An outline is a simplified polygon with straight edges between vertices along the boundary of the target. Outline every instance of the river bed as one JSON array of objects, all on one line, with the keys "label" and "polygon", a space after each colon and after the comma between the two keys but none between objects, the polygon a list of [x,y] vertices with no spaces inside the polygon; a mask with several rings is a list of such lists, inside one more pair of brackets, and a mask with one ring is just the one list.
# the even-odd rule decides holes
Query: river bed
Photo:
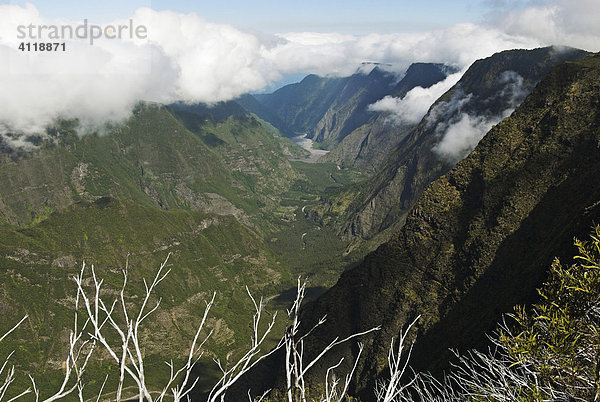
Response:
[{"label": "river bed", "polygon": [[327,154],[330,151],[326,150],[316,149],[312,148],[313,143],[314,141],[312,139],[308,138],[306,134],[301,135],[297,136],[291,138],[292,141],[299,145],[303,148],[311,153],[310,157],[304,158],[295,158],[290,160],[307,162],[308,163],[315,163],[323,155]]}]

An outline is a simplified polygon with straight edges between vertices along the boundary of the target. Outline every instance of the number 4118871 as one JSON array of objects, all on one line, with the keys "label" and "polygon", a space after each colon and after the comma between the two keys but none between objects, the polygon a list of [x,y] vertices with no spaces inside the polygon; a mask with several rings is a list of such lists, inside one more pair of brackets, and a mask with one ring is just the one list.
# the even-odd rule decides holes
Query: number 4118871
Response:
[{"label": "number 4118871", "polygon": [[28,51],[41,52],[48,51],[46,52],[59,51],[66,51],[66,43],[62,43],[42,42],[41,43],[35,42],[23,42],[19,45],[18,49],[22,51]]}]

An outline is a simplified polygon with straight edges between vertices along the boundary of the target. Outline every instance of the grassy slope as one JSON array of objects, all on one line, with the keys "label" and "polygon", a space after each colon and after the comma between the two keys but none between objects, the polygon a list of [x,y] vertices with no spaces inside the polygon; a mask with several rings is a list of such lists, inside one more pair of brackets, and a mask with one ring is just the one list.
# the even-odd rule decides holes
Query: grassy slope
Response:
[{"label": "grassy slope", "polygon": [[244,346],[251,314],[244,286],[248,285],[257,294],[272,295],[290,287],[294,281],[257,235],[246,229],[231,216],[218,216],[182,210],[166,211],[137,205],[131,201],[102,198],[94,203],[82,202],[50,217],[34,227],[20,230],[2,228],[0,248],[2,271],[0,275],[1,290],[0,308],[3,312],[2,331],[26,312],[31,318],[12,338],[12,342],[2,343],[2,353],[17,348],[14,360],[23,368],[33,363],[34,373],[51,381],[66,343],[66,328],[71,327],[72,301],[75,285],[69,278],[79,271],[82,260],[95,265],[109,287],[118,287],[122,280],[120,270],[124,267],[129,253],[131,291],[138,294],[143,292],[141,277],[150,278],[168,253],[172,253],[170,260],[172,272],[157,290],[157,295],[163,298],[162,310],[149,322],[145,333],[147,352],[151,359],[160,362],[167,358],[182,356],[203,310],[204,302],[214,290],[218,294],[213,316],[223,319],[210,347],[211,351],[222,357],[230,351]]},{"label": "grassy slope", "polygon": [[[295,157],[304,151],[252,117],[213,119],[173,112],[159,105],[142,105],[125,124],[107,129],[104,135],[77,136],[72,122],[62,122],[50,134],[55,141],[43,143],[38,151],[12,158],[4,156],[0,163],[0,289],[1,333],[26,313],[31,318],[0,348],[0,357],[15,349],[14,361],[21,370],[33,373],[44,390],[57,385],[72,317],[74,284],[70,279],[85,261],[96,266],[108,286],[119,287],[122,278],[120,272],[129,256],[132,293],[142,292],[141,277],[151,277],[170,251],[173,272],[157,290],[164,303],[145,333],[151,381],[158,382],[166,373],[163,360],[183,354],[204,307],[203,301],[215,290],[218,294],[216,305],[210,325],[220,328],[208,349],[222,357],[245,346],[251,314],[244,285],[249,285],[254,294],[279,295],[270,305],[281,310],[290,299],[295,275],[310,273],[314,288],[332,284],[347,261],[342,257],[345,245],[330,233],[319,232],[315,223],[301,213],[302,206],[360,177],[350,171],[338,171],[334,164],[312,165],[288,161],[284,147]],[[115,370],[109,360],[92,364],[88,381],[92,391],[106,371]],[[298,252],[302,232],[309,231],[305,253]],[[215,367],[207,364],[202,367],[211,372]],[[24,385],[27,379],[20,375],[18,382]]]},{"label": "grassy slope", "polygon": [[226,199],[221,208],[239,209],[249,215],[255,214],[271,199],[273,194],[286,188],[296,176],[284,155],[279,141],[253,118],[230,118],[221,122],[207,121],[198,126],[196,132],[191,132],[163,106],[141,106],[126,124],[109,129],[108,135],[87,135],[79,139],[69,123],[63,123],[53,135],[57,141],[43,145],[41,150],[14,160],[6,156],[0,161],[0,213],[7,222],[22,226],[39,221],[51,211],[63,209],[74,201],[108,195],[129,198],[140,204],[163,208],[210,209],[208,199],[189,194],[215,193]]}]

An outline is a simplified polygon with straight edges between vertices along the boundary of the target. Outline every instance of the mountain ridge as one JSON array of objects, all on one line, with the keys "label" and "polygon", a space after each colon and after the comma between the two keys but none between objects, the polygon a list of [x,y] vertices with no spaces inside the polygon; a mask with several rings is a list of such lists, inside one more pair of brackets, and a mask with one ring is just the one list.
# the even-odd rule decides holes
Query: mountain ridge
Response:
[{"label": "mountain ridge", "polygon": [[[333,162],[343,166],[349,166],[361,169],[368,173],[375,173],[385,161],[389,154],[405,137],[416,124],[407,122],[401,123],[389,112],[371,112],[371,118],[364,124],[359,126],[341,140],[330,152],[318,159],[322,162]],[[386,96],[399,99],[403,99],[409,91],[418,87],[423,88],[428,88],[442,81],[458,70],[440,63],[412,63],[403,77]]]},{"label": "mountain ridge", "polygon": [[[474,126],[482,134],[505,116],[506,110],[517,106],[532,87],[554,66],[564,61],[582,57],[587,53],[576,49],[562,49],[557,52],[553,46],[531,50],[513,50],[505,51],[475,62],[457,83],[436,101],[418,125],[406,133],[395,149],[390,152],[379,170],[361,188],[359,184],[314,209],[322,222],[337,221],[338,233],[346,239],[357,238],[356,243],[381,237],[386,238],[403,225],[408,212],[428,184],[449,170],[456,161],[448,160],[436,152],[445,132],[450,132],[455,127],[463,131],[472,129],[465,121],[482,121]],[[513,72],[521,78],[509,74],[519,84],[515,87],[512,82],[507,83],[502,76],[507,72]]]},{"label": "mountain ridge", "polygon": [[[585,236],[600,217],[600,180],[595,173],[600,167],[600,54],[560,64],[548,73],[511,115],[492,128],[471,153],[448,172],[429,185],[409,214],[405,226],[355,267],[344,272],[337,284],[316,300],[306,306],[301,315],[302,334],[311,331],[304,344],[304,357],[309,361],[335,338],[339,339],[381,325],[381,330],[360,338],[365,348],[356,369],[356,380],[349,391],[363,400],[374,400],[373,391],[376,381],[386,375],[387,357],[391,338],[397,339],[410,322],[421,316],[408,342],[416,339],[410,365],[418,371],[425,370],[438,374],[447,367],[453,355],[447,348],[462,350],[487,346],[486,333],[494,329],[503,313],[511,312],[514,306],[532,302],[554,257],[572,256],[572,236]],[[305,380],[316,386],[322,382],[328,368],[344,359],[339,368],[340,373],[351,372],[359,349],[354,343],[344,343],[326,354]],[[280,375],[247,377],[254,390],[261,391],[255,386],[280,387],[284,382],[282,366],[272,361],[266,370]],[[324,315],[328,318],[316,330],[310,330]]]},{"label": "mountain ridge", "polygon": [[[412,210],[404,228],[387,243],[381,246],[358,267],[344,273],[337,285],[306,309],[304,316],[306,329],[324,314],[329,315],[325,327],[315,333],[308,357],[329,338],[367,329],[383,323],[383,329],[367,341],[366,359],[358,365],[356,393],[366,392],[384,368],[390,337],[397,337],[404,327],[420,313],[423,318],[419,323],[413,365],[418,370],[444,368],[450,356],[449,347],[457,347],[462,350],[485,343],[485,331],[493,327],[501,312],[509,312],[514,305],[530,301],[555,255],[569,254],[572,236],[587,233],[593,222],[599,218],[600,183],[593,173],[600,165],[600,117],[598,112],[600,56],[596,55],[575,62],[566,62],[552,70],[513,114],[491,130],[471,154],[448,173],[430,185]],[[323,363],[322,369],[341,356],[347,356],[351,365],[355,352],[351,346],[343,346]],[[570,206],[557,215],[557,208]],[[554,220],[557,226],[547,227]],[[483,297],[489,304],[480,304]]]},{"label": "mountain ridge", "polygon": [[[285,86],[270,94],[255,95],[256,99],[277,118],[274,122],[281,121],[298,134],[304,133],[322,147],[331,150],[336,150],[347,136],[370,120],[374,114],[367,107],[387,95],[402,96],[411,89],[417,86],[429,86],[446,77],[447,73],[452,70],[450,67],[434,63],[413,63],[401,78],[377,65],[368,71],[359,70],[354,74],[347,77],[322,77],[312,74],[305,77],[301,82]],[[263,113],[265,120],[269,121],[269,117]]]}]

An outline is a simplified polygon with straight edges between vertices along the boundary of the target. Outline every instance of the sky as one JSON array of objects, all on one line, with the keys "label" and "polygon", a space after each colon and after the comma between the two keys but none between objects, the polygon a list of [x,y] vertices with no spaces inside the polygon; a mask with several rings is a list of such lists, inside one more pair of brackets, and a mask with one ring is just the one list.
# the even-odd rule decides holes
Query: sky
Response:
[{"label": "sky", "polygon": [[[343,0],[330,1],[316,0],[267,0],[251,1],[237,0],[215,1],[179,0],[142,0],[122,1],[114,0],[92,1],[61,0],[57,1],[38,1],[33,3],[48,18],[60,17],[75,20],[86,18],[99,22],[107,22],[117,18],[124,18],[132,15],[135,10],[141,7],[148,7],[158,10],[170,10],[182,13],[193,12],[214,23],[229,24],[241,29],[273,33],[292,31],[338,32],[356,34],[404,32],[436,29],[462,22],[480,22],[484,14],[492,9],[493,2],[480,0],[453,1],[431,0],[408,1],[402,0],[373,0],[369,1]],[[20,5],[26,5],[27,1],[10,1],[5,3]]]},{"label": "sky", "polygon": [[[41,1],[0,1],[0,121],[0,134],[12,131],[27,133],[40,132],[58,117],[79,118],[84,126],[96,127],[107,121],[119,121],[127,117],[139,100],[167,103],[177,101],[213,103],[233,99],[245,93],[267,91],[292,78],[296,80],[308,73],[324,75],[350,75],[364,61],[387,63],[400,74],[413,62],[438,62],[452,65],[463,71],[474,61],[502,50],[557,45],[565,45],[600,52],[600,0],[472,0],[458,1],[326,0],[194,1],[190,0],[116,1],[61,0]],[[23,43],[49,42],[66,43],[59,51],[25,50]],[[81,38],[63,36],[81,26],[84,18],[88,23]],[[107,37],[126,24],[121,38]],[[138,27],[144,35],[132,35]],[[93,29],[101,34],[91,39]],[[422,94],[421,99],[429,99],[432,94]],[[49,27],[55,27],[53,38]]]}]

